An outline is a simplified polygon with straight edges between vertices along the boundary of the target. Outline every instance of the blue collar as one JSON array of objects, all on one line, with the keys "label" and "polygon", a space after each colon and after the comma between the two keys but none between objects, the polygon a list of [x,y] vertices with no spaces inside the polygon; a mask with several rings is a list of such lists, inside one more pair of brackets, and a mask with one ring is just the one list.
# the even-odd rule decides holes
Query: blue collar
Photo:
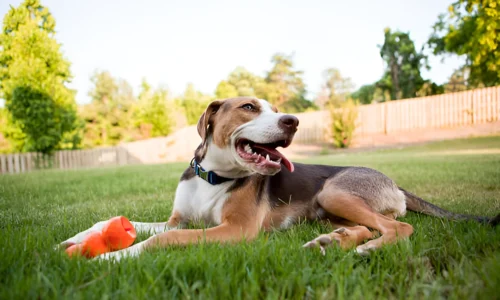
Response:
[{"label": "blue collar", "polygon": [[215,185],[223,183],[228,181],[235,180],[232,178],[228,178],[217,175],[215,172],[211,171],[205,171],[199,164],[196,160],[194,157],[190,163],[191,168],[194,168],[195,174],[209,183],[213,185]]}]

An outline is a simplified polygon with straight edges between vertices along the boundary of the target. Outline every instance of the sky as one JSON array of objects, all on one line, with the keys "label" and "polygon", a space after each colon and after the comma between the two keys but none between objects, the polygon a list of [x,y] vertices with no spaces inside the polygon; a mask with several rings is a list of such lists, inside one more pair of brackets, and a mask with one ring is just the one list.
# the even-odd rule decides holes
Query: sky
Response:
[{"label": "sky", "polygon": [[[237,67],[241,66],[256,74],[263,76],[270,67],[272,54],[279,52],[292,55],[296,68],[304,72],[304,79],[311,98],[319,92],[324,79],[322,73],[326,68],[337,67],[343,75],[351,78],[356,87],[374,82],[381,78],[384,68],[377,45],[383,44],[384,28],[409,32],[418,49],[426,42],[439,15],[446,12],[452,0],[360,0],[356,1],[320,0],[299,1],[293,0],[212,1],[194,0],[150,0],[146,1],[120,0],[42,0],[42,4],[49,8],[56,21],[56,39],[61,43],[64,56],[70,61],[73,78],[70,87],[77,90],[76,100],[80,105],[90,102],[88,92],[91,88],[90,76],[97,70],[108,70],[113,76],[127,80],[137,94],[143,77],[154,86],[167,86],[173,95],[181,94],[189,83],[193,83],[197,89],[205,93],[213,94],[218,83]],[[448,57],[443,63],[441,57],[430,56],[431,71],[423,71],[423,77],[443,84],[463,60],[456,57]],[[18,6],[22,0],[6,0],[0,2],[0,13],[3,17],[11,6]]]}]

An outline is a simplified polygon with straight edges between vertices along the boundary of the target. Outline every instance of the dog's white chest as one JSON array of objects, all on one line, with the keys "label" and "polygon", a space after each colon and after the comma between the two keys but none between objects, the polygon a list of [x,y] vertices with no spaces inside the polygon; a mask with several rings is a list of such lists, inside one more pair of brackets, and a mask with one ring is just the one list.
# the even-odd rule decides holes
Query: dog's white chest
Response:
[{"label": "dog's white chest", "polygon": [[174,211],[179,212],[183,221],[203,221],[208,224],[217,225],[222,222],[222,207],[230,195],[226,192],[231,183],[228,182],[216,185],[212,185],[197,176],[190,179],[182,181],[178,185],[174,202]]}]

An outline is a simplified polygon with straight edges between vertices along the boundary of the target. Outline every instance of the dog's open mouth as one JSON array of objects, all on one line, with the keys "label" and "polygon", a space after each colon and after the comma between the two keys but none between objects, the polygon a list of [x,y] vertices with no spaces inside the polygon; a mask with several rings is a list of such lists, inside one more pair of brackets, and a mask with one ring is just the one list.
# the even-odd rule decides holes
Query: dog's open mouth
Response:
[{"label": "dog's open mouth", "polygon": [[240,157],[244,159],[245,161],[253,163],[258,167],[265,168],[272,168],[277,169],[281,168],[281,164],[285,166],[290,172],[293,172],[294,168],[293,164],[281,153],[275,148],[280,147],[285,148],[289,146],[292,140],[282,140],[271,143],[263,144],[256,143],[249,140],[244,139],[240,139],[236,144],[236,149]]}]

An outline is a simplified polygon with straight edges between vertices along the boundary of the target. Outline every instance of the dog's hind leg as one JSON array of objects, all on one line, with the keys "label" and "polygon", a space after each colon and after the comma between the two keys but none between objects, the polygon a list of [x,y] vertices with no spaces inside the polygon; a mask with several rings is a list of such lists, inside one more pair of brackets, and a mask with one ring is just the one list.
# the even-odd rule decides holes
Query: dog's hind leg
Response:
[{"label": "dog's hind leg", "polygon": [[[320,247],[324,254],[324,247],[332,245],[336,245],[345,250],[349,249],[362,244],[364,241],[380,236],[379,232],[375,230],[371,231],[365,226],[359,225],[355,226],[355,223],[344,220],[329,220],[331,225],[335,230],[328,234],[323,234],[311,241],[303,245],[303,247],[312,248]],[[395,219],[395,212],[388,212],[384,214],[387,217]]]},{"label": "dog's hind leg", "polygon": [[[385,244],[395,243],[398,240],[409,237],[413,232],[413,227],[409,224],[397,221],[393,218],[387,216],[375,211],[372,207],[369,206],[367,201],[360,197],[348,192],[326,186],[318,195],[317,201],[319,205],[329,213],[333,215],[347,220],[363,226],[348,228],[342,231],[348,233],[356,227],[355,236],[351,241],[352,244],[359,245],[356,249],[358,253],[364,254]],[[367,229],[369,228],[377,230],[382,236],[361,245],[358,244],[367,239],[372,238],[374,234]],[[393,214],[388,215],[393,216]]]},{"label": "dog's hind leg", "polygon": [[335,229],[334,231],[328,234],[323,234],[312,240],[303,245],[303,247],[308,248],[314,248],[319,247],[324,255],[324,247],[336,245],[345,250],[352,248],[361,244],[366,240],[374,237],[378,233],[374,232],[371,232],[367,227],[363,226],[344,226],[341,224],[335,223],[331,223]]}]

